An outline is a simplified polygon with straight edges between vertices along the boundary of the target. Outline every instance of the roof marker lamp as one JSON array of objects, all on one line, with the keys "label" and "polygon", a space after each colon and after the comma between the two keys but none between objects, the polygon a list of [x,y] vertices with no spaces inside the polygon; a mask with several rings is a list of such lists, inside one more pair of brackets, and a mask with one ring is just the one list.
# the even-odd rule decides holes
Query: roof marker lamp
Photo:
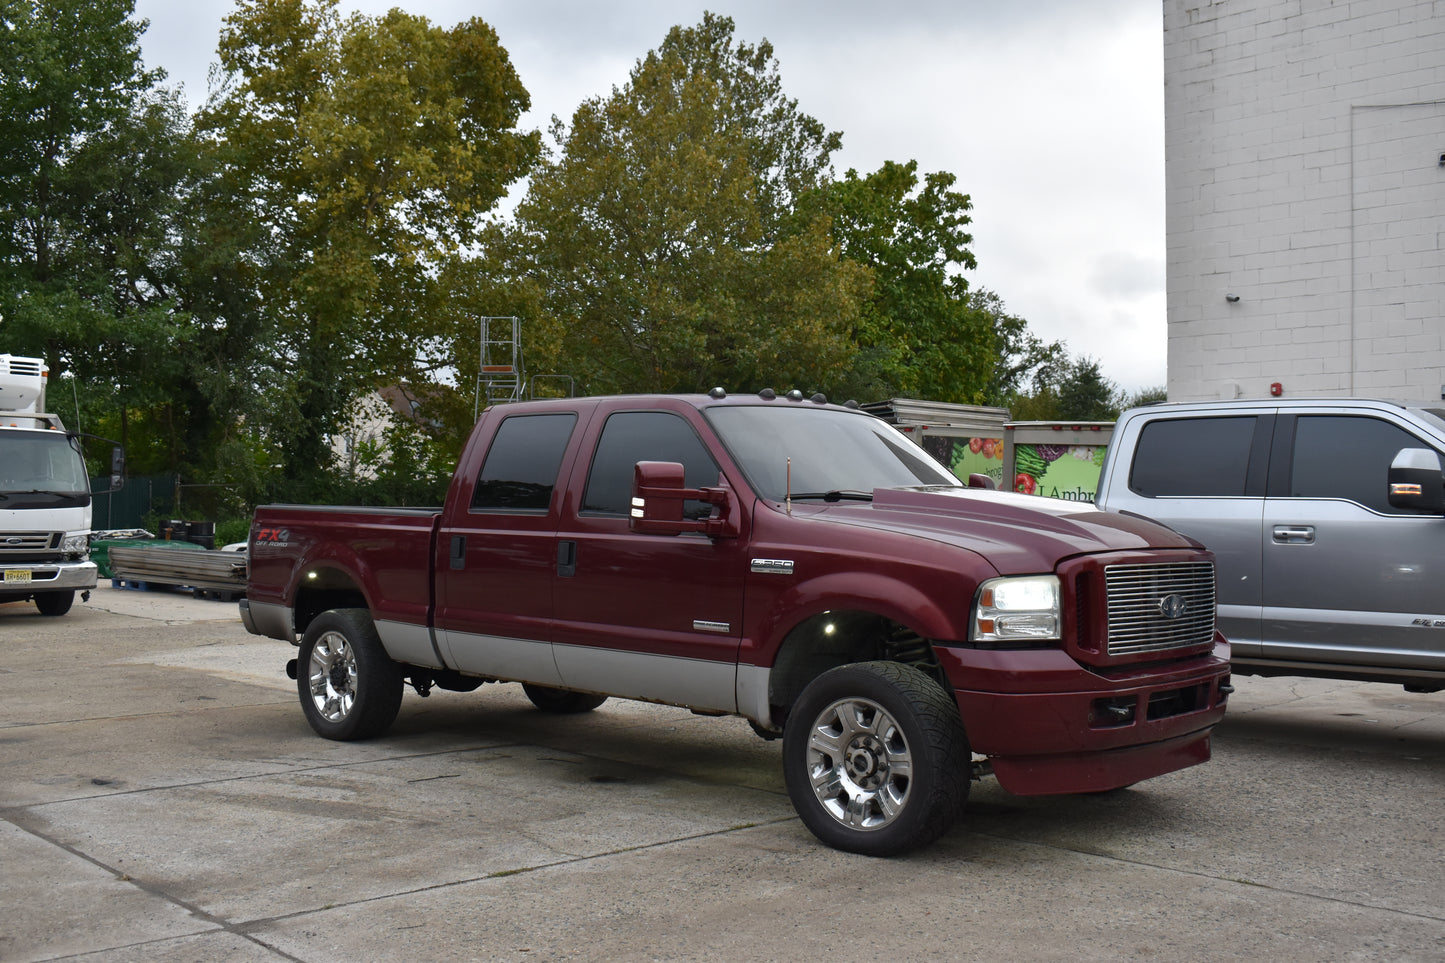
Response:
[{"label": "roof marker lamp", "polygon": [[985,581],[978,591],[970,633],[970,642],[1040,641],[1059,639],[1061,626],[1060,585],[1058,578],[1052,575],[995,578]]}]

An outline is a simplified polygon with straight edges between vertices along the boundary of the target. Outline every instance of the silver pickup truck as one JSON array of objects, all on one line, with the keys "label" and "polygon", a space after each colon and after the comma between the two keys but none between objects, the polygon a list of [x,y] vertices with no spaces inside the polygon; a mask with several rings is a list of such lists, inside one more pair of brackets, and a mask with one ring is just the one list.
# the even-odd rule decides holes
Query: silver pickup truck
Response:
[{"label": "silver pickup truck", "polygon": [[1155,405],[1126,411],[1118,421],[1098,484],[1096,504],[1106,510],[1147,516],[1202,542],[1217,555],[1219,628],[1232,643],[1234,673],[1356,679],[1403,684],[1411,693],[1445,690],[1445,424],[1445,410],[1357,400],[1275,400]]}]

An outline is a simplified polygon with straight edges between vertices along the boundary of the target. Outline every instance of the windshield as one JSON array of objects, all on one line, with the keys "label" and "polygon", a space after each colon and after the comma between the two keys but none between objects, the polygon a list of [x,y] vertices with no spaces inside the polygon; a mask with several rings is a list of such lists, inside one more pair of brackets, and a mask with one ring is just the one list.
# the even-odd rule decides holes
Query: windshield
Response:
[{"label": "windshield", "polygon": [[84,464],[72,438],[59,431],[0,431],[0,493],[8,494],[37,492],[64,495],[89,495],[89,483]]},{"label": "windshield", "polygon": [[[956,478],[897,430],[872,415],[829,409],[774,405],[720,406],[706,409],[706,416],[758,495],[781,503],[791,489],[792,497],[817,496],[832,492],[870,492],[875,488],[930,486],[960,486]],[[787,479],[791,459],[791,486]]]}]

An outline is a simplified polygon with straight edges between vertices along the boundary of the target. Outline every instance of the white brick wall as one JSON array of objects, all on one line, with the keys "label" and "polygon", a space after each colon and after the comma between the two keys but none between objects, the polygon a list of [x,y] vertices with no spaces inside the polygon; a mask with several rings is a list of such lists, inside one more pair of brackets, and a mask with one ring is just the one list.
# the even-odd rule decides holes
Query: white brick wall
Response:
[{"label": "white brick wall", "polygon": [[1164,0],[1168,270],[1168,392],[1171,400],[1268,396],[1270,383],[1281,382],[1286,396],[1353,395],[1439,402],[1445,383],[1445,168],[1438,163],[1445,150],[1445,0]]}]

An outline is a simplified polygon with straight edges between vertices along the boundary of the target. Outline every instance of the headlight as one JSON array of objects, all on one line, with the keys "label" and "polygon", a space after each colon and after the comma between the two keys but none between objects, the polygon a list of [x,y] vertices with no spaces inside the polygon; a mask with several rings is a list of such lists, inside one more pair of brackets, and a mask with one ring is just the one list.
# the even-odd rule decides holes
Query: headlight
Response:
[{"label": "headlight", "polygon": [[66,534],[61,545],[61,549],[64,554],[85,556],[89,549],[89,533]]},{"label": "headlight", "polygon": [[1053,575],[1031,576],[998,578],[985,581],[979,589],[970,636],[972,642],[1049,640],[1061,638],[1060,581]]}]

